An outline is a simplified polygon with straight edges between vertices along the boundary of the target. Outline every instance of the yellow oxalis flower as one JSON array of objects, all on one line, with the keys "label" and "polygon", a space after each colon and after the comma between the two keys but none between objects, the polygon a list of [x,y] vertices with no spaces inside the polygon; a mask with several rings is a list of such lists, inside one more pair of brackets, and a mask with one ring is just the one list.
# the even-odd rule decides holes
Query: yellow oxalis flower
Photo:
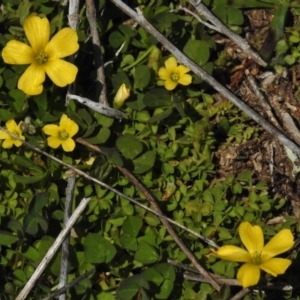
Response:
[{"label": "yellow oxalis flower", "polygon": [[119,108],[123,105],[125,101],[130,95],[130,89],[127,89],[125,84],[123,83],[119,88],[114,98],[113,104],[114,108],[118,109]]},{"label": "yellow oxalis flower", "polygon": [[257,226],[251,226],[251,224],[247,222],[243,222],[239,227],[239,234],[242,241],[247,250],[234,246],[228,245],[220,247],[216,252],[217,256],[221,259],[238,262],[244,262],[245,264],[241,266],[237,274],[237,279],[244,288],[257,284],[260,277],[260,269],[276,277],[279,274],[283,274],[290,265],[292,260],[280,258],[274,258],[274,257],[292,248],[294,244],[294,238],[290,229],[284,229],[279,232],[264,246],[264,236],[261,227]]},{"label": "yellow oxalis flower", "polygon": [[75,147],[75,143],[72,137],[77,133],[79,129],[78,125],[64,114],[63,114],[60,120],[60,122],[59,126],[53,124],[45,125],[42,130],[46,134],[51,136],[47,138],[47,142],[50,147],[55,149],[62,145],[63,150],[67,152],[69,152],[73,151]]},{"label": "yellow oxalis flower", "polygon": [[[22,142],[16,139],[15,139],[7,133],[4,133],[6,132],[0,130],[0,140],[4,140],[3,144],[2,142],[2,147],[5,148],[12,148],[13,145],[17,146],[15,147],[20,147],[22,144]],[[22,131],[20,127],[20,123],[18,126],[14,120],[8,120],[5,125],[8,131],[15,135],[19,137],[20,139],[25,140],[25,138],[22,134]]]},{"label": "yellow oxalis flower", "polygon": [[45,72],[58,87],[63,87],[75,81],[78,70],[76,66],[61,59],[74,53],[79,49],[77,32],[70,28],[62,28],[49,42],[50,34],[50,24],[47,18],[41,18],[37,16],[30,16],[25,19],[23,27],[27,38],[31,46],[16,40],[9,41],[2,51],[2,56],[5,62],[9,64],[15,64],[19,65],[26,64],[30,64],[18,81],[18,88],[28,95],[37,95],[41,93],[43,89],[43,83],[45,80]]},{"label": "yellow oxalis flower", "polygon": [[172,57],[171,57],[165,61],[165,67],[161,67],[158,71],[158,75],[160,79],[165,80],[164,85],[167,90],[173,90],[178,84],[187,85],[191,84],[192,80],[192,76],[188,74],[187,73],[191,70],[183,65],[181,65],[177,66],[177,62],[176,58]]}]

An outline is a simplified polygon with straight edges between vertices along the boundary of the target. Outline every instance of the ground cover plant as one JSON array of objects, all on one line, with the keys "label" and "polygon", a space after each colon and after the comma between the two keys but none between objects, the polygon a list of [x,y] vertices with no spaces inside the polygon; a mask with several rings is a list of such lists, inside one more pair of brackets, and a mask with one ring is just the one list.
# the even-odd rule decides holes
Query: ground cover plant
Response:
[{"label": "ground cover plant", "polygon": [[56,1],[4,0],[0,7],[0,40],[1,50],[0,73],[0,179],[0,299],[135,299],[300,299],[299,278],[299,161],[300,151],[299,28],[300,2],[290,0],[260,0],[238,1],[149,0],[127,1],[116,0]]}]

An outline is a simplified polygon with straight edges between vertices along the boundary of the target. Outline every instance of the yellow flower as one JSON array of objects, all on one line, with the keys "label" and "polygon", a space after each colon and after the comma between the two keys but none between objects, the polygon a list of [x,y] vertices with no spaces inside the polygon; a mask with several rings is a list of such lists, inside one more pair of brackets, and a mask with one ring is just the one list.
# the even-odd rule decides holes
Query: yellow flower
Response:
[{"label": "yellow flower", "polygon": [[[2,147],[5,148],[12,148],[13,145],[17,146],[15,147],[20,147],[22,144],[22,142],[13,138],[13,137],[3,131],[0,131],[0,140],[4,140],[3,144],[2,142]],[[22,131],[20,127],[20,123],[18,126],[14,120],[8,120],[5,125],[8,131],[15,135],[19,137],[20,139],[25,140],[25,138],[22,134]]]},{"label": "yellow flower", "polygon": [[216,251],[217,256],[221,259],[238,262],[245,262],[245,264],[241,266],[237,274],[237,279],[244,288],[257,284],[260,277],[260,269],[276,277],[279,274],[283,274],[292,262],[289,259],[275,258],[274,257],[292,248],[294,244],[294,237],[289,229],[284,229],[279,232],[264,246],[264,238],[262,230],[259,226],[251,226],[251,224],[247,222],[243,222],[239,227],[239,234],[241,239],[247,250],[234,246],[229,245],[221,247]]},{"label": "yellow flower", "polygon": [[29,95],[37,95],[41,93],[43,89],[43,83],[45,80],[45,72],[58,87],[63,87],[75,81],[78,70],[76,66],[61,59],[74,53],[79,49],[77,32],[70,28],[62,28],[49,42],[50,34],[50,24],[47,18],[41,18],[37,16],[30,16],[24,20],[24,30],[27,38],[31,46],[15,40],[9,41],[2,51],[2,56],[5,62],[9,64],[15,64],[19,65],[26,64],[30,64],[18,81],[18,88],[22,90]]},{"label": "yellow flower", "polygon": [[75,143],[72,137],[77,133],[79,129],[78,125],[64,114],[63,114],[60,120],[60,122],[59,126],[53,124],[45,125],[42,130],[43,130],[45,134],[49,135],[51,136],[47,138],[48,145],[52,148],[56,149],[57,148],[58,148],[61,144],[64,151],[69,152],[73,151],[75,147]]},{"label": "yellow flower", "polygon": [[165,67],[166,68],[162,67],[158,70],[158,75],[160,79],[165,80],[164,85],[167,90],[174,90],[177,85],[178,84],[187,85],[191,84],[192,80],[192,76],[186,73],[190,71],[191,70],[183,65],[181,65],[177,66],[177,62],[176,58],[172,57],[171,57],[165,61]]},{"label": "yellow flower", "polygon": [[121,107],[124,103],[126,99],[130,96],[130,89],[127,89],[125,84],[123,83],[119,88],[114,98],[113,105],[113,107],[117,109]]}]

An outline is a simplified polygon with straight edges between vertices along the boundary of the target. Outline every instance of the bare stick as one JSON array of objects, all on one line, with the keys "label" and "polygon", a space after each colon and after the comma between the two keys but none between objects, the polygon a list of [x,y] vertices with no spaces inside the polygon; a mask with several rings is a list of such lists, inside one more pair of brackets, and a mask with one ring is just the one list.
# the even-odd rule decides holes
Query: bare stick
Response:
[{"label": "bare stick", "polygon": [[79,97],[81,96],[74,95],[68,92],[66,96],[66,102],[67,102],[71,99],[75,100],[84,105],[99,113],[107,116],[116,118],[120,120],[126,117],[126,114],[121,111],[91,100],[87,98]]},{"label": "bare stick", "polygon": [[300,147],[292,141],[282,132],[276,128],[255,111],[248,106],[231,92],[223,86],[216,80],[186,56],[180,51],[168,40],[149,23],[144,17],[139,9],[137,9],[138,13],[137,13],[120,0],[111,0],[112,2],[132,18],[135,20],[150,33],[167,49],[182,63],[193,71],[196,75],[200,76],[203,80],[210,84],[213,88],[219,92],[226,98],[248,115],[252,119],[255,121],[276,138],[293,151],[300,157]]},{"label": "bare stick", "polygon": [[201,3],[201,0],[188,0],[188,2],[194,6],[198,13],[206,18],[212,23],[214,24],[217,29],[217,31],[225,35],[234,42],[246,53],[255,61],[262,66],[266,67],[267,63],[254,51],[253,51],[248,43],[238,35],[233,32],[227,27],[217,18]]},{"label": "bare stick", "polygon": [[243,289],[234,296],[231,298],[229,299],[232,300],[238,300],[242,298],[247,294],[251,292],[250,291],[247,287],[246,289]]},{"label": "bare stick", "polygon": [[79,17],[78,13],[79,9],[79,0],[69,0],[69,6],[68,17],[69,25],[72,29],[76,31],[79,23]]},{"label": "bare stick", "polygon": [[74,286],[82,280],[89,276],[90,275],[95,271],[95,268],[92,268],[92,269],[83,274],[75,279],[70,283],[52,293],[48,296],[47,297],[42,299],[43,300],[49,300],[53,298],[62,293],[66,292],[66,291]]},{"label": "bare stick", "polygon": [[27,296],[33,287],[35,283],[40,277],[47,266],[59,248],[73,226],[82,213],[85,208],[90,200],[90,198],[83,198],[65,226],[61,231],[57,237],[53,244],[44,257],[20,293],[15,300],[24,300]]},{"label": "bare stick", "polygon": [[104,63],[102,58],[101,47],[100,41],[97,29],[96,16],[96,12],[93,0],[86,0],[86,11],[87,17],[90,27],[93,44],[94,52],[94,57],[96,69],[97,77],[97,87],[96,92],[97,98],[99,95],[99,102],[104,105],[108,105],[106,90],[105,78],[104,67]]},{"label": "bare stick", "polygon": [[[63,242],[62,245],[61,265],[60,270],[60,281],[58,287],[59,288],[63,288],[67,283],[68,272],[69,260],[69,247],[70,243],[69,236],[67,236]],[[71,173],[68,178],[68,183],[66,191],[66,198],[64,212],[64,225],[65,227],[71,215],[72,202],[73,198],[75,185],[76,181],[75,173]],[[60,295],[59,300],[64,300],[66,299],[66,295],[65,293]]]}]

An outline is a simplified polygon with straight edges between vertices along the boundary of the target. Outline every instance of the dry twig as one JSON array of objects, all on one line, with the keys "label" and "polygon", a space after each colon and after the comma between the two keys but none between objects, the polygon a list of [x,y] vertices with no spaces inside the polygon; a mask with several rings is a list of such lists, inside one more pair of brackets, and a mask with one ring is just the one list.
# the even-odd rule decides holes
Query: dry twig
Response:
[{"label": "dry twig", "polygon": [[[69,262],[69,247],[70,243],[69,236],[67,236],[63,242],[62,245],[61,265],[60,270],[60,281],[58,287],[59,289],[62,288],[67,285],[68,270]],[[76,181],[75,173],[73,172],[69,175],[68,182],[66,192],[66,198],[64,212],[64,226],[66,226],[67,222],[68,222],[71,215],[72,202],[73,198],[75,185]],[[66,295],[65,293],[60,295],[59,300],[64,300],[66,299]]]}]

